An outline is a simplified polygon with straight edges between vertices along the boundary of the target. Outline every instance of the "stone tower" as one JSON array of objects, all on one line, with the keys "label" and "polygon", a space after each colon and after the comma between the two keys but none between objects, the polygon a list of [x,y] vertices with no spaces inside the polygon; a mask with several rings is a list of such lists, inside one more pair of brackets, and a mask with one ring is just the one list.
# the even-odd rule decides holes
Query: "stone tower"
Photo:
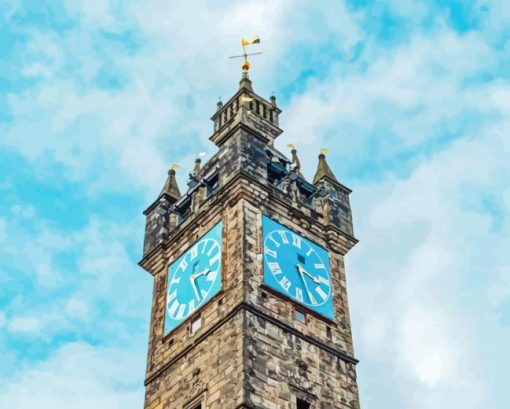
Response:
[{"label": "stone tower", "polygon": [[344,257],[355,244],[349,200],[350,190],[338,181],[321,153],[313,184],[301,175],[298,154],[294,148],[290,159],[274,148],[274,141],[282,132],[279,126],[280,111],[274,96],[267,100],[253,92],[251,81],[245,71],[236,94],[225,104],[219,103],[213,116],[214,130],[210,139],[217,147],[217,153],[204,164],[198,158],[185,193],[181,194],[172,169],[158,199],[145,211],[146,225],[143,259],[139,264],[154,277],[153,299],[146,376],[145,409],[336,408],[359,408],[359,402],[347,296]]}]

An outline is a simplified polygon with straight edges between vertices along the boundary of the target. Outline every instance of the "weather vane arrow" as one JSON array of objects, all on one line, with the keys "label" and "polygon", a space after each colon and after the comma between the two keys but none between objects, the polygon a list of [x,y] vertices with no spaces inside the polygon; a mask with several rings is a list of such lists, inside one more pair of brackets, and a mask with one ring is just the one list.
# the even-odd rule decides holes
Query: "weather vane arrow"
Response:
[{"label": "weather vane arrow", "polygon": [[249,39],[249,40],[242,38],[241,41],[241,45],[243,49],[243,54],[241,55],[236,55],[227,57],[228,59],[243,58],[242,68],[243,72],[247,73],[250,68],[250,64],[248,60],[249,55],[250,56],[262,54],[262,52],[258,52],[250,53],[247,52],[247,47],[254,44],[260,44],[260,38],[256,35]]}]

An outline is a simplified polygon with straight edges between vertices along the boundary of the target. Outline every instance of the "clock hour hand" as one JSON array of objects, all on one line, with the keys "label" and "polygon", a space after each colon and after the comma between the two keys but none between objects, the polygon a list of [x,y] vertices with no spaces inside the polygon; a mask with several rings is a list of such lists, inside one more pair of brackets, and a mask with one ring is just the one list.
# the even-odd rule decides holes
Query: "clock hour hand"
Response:
[{"label": "clock hour hand", "polygon": [[308,276],[312,279],[314,283],[319,284],[319,280],[314,276],[309,273],[299,264],[297,264],[298,271],[302,274],[304,274]]},{"label": "clock hour hand", "polygon": [[198,295],[198,290],[196,284],[196,279],[201,276],[206,275],[211,271],[209,269],[205,269],[205,270],[201,272],[196,274],[192,274],[190,277],[191,283],[192,281],[192,286],[197,300],[200,300],[199,293]]},{"label": "clock hour hand", "polygon": [[190,278],[191,283],[195,294],[195,296],[198,301],[200,300],[197,287],[195,281],[196,275],[191,275]]}]

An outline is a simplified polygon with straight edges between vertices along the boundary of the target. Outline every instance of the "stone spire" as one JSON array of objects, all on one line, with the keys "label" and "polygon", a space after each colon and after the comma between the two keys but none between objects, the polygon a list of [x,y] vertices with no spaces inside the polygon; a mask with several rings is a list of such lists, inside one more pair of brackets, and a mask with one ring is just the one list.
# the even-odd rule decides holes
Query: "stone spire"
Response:
[{"label": "stone spire", "polygon": [[334,182],[339,183],[329,166],[326,160],[326,157],[324,153],[319,154],[319,161],[316,173],[314,177],[313,182],[314,185],[318,183],[321,179],[327,178]]},{"label": "stone spire", "polygon": [[243,71],[241,82],[240,80],[240,85],[239,89],[246,89],[250,91],[253,91],[252,85],[252,81],[250,79],[247,71],[245,71],[244,73]]},{"label": "stone spire", "polygon": [[177,201],[181,198],[181,194],[179,189],[175,175],[176,175],[176,172],[174,168],[171,168],[168,172],[168,177],[164,186],[160,194],[160,196],[165,194],[174,199]]}]

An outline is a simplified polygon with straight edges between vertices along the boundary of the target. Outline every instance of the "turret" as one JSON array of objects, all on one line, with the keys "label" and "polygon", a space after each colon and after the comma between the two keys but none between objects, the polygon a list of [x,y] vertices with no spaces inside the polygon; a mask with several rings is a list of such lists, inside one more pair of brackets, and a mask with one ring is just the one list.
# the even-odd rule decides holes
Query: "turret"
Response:
[{"label": "turret", "polygon": [[352,217],[349,199],[349,195],[351,190],[339,182],[326,161],[325,149],[320,154],[316,173],[313,180],[313,184],[316,189],[318,198],[317,201],[317,208],[323,215],[324,219],[324,223],[334,226],[353,237],[353,232]]},{"label": "turret", "polygon": [[144,213],[146,217],[146,223],[144,243],[144,255],[149,253],[160,244],[166,241],[169,237],[172,228],[176,225],[175,214],[172,218],[172,210],[173,206],[182,197],[177,183],[175,166],[168,171],[168,176],[163,188],[158,198]]}]

